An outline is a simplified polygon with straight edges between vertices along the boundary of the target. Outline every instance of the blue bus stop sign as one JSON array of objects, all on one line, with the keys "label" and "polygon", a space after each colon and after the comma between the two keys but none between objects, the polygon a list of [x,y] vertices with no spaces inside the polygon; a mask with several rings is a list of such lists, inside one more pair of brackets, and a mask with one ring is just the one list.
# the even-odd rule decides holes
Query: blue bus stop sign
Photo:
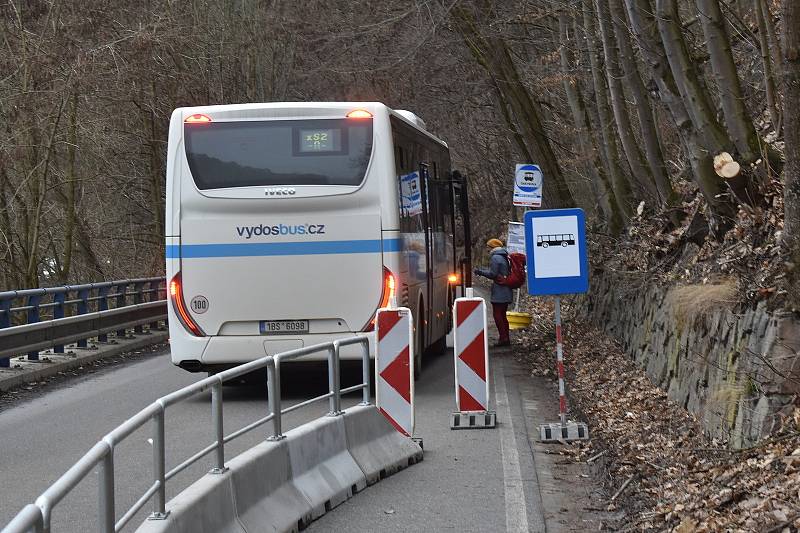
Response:
[{"label": "blue bus stop sign", "polygon": [[528,293],[532,295],[554,295],[584,293],[588,291],[588,258],[585,234],[585,217],[582,209],[557,209],[553,210],[527,211],[524,218],[527,265],[527,281]]}]

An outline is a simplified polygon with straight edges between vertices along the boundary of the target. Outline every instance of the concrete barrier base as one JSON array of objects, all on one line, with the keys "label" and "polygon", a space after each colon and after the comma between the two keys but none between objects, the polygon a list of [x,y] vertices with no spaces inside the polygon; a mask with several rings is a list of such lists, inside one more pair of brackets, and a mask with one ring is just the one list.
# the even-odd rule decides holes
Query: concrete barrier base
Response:
[{"label": "concrete barrier base", "polygon": [[374,406],[358,406],[346,410],[342,416],[321,418],[287,432],[286,439],[276,442],[263,442],[227,462],[229,470],[223,474],[208,474],[183,491],[167,504],[168,516],[165,520],[147,520],[137,529],[139,533],[183,532],[190,533],[256,533],[297,531],[373,483],[422,459],[422,450],[416,443],[398,433],[380,414]]},{"label": "concrete barrier base", "polygon": [[155,520],[147,519],[138,531],[181,531],[203,533],[247,533],[238,521],[235,510],[231,504],[233,500],[231,478],[231,471],[225,473],[213,475],[208,474],[183,491],[180,495],[171,501],[168,507],[169,513],[165,519]]},{"label": "concrete barrier base", "polygon": [[353,458],[364,473],[367,483],[371,485],[383,478],[422,460],[423,452],[420,446],[410,439],[402,435],[391,426],[374,406],[356,406],[346,411],[344,415],[344,423],[347,440],[347,446]]},{"label": "concrete barrier base", "polygon": [[308,501],[292,482],[292,473],[289,459],[287,439],[276,442],[264,442],[236,457],[227,464],[232,475],[233,499],[240,522],[247,532],[264,531],[297,531],[299,525],[311,522],[311,509]]},{"label": "concrete barrier base", "polygon": [[344,502],[354,494],[367,486],[364,474],[348,451],[342,415],[317,419],[294,430],[291,436],[287,434],[288,452],[293,477],[292,483],[306,498],[311,505],[311,520],[317,519],[328,511]]}]

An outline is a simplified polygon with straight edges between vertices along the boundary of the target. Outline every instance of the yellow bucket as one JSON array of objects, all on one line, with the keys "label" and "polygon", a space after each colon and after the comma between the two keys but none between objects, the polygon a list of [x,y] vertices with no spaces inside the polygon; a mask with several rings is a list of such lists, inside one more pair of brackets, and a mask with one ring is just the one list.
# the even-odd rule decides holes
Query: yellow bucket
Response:
[{"label": "yellow bucket", "polygon": [[507,311],[506,314],[509,324],[511,330],[523,329],[530,326],[532,318],[531,314],[518,312]]}]

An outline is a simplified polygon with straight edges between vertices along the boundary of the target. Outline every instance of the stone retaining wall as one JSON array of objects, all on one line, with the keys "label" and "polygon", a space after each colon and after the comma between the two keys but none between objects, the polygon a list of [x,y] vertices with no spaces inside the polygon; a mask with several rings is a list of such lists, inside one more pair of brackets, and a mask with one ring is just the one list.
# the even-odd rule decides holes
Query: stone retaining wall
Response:
[{"label": "stone retaining wall", "polygon": [[[595,272],[591,281],[591,291],[583,305],[578,306],[585,317],[619,341],[628,355],[645,368],[650,378],[668,393],[669,397],[697,416],[710,436],[728,440],[731,446],[739,448],[751,445],[780,427],[781,419],[792,414],[794,402],[800,389],[800,321],[788,312],[768,312],[763,301],[754,308],[727,308],[725,302],[711,302],[704,300],[706,292],[714,292],[701,286],[691,288],[655,287],[641,279],[616,274]],[[674,298],[678,290],[690,300]],[[696,299],[690,298],[696,288]]]}]

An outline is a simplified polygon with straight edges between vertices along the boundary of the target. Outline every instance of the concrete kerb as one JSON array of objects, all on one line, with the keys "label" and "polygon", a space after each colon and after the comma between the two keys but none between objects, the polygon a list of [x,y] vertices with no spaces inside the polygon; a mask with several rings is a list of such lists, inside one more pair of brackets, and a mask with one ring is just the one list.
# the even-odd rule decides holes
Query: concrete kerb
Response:
[{"label": "concrete kerb", "polygon": [[72,348],[76,353],[71,355],[46,353],[49,361],[44,360],[36,362],[18,361],[16,357],[11,359],[12,364],[21,364],[23,368],[3,368],[0,372],[0,393],[28,383],[45,380],[62,372],[73,370],[95,361],[116,356],[152,345],[167,342],[169,335],[167,331],[155,330],[148,334],[136,334],[134,338],[117,339],[114,344],[101,344],[95,349],[80,349]]},{"label": "concrete kerb", "polygon": [[415,442],[396,431],[374,406],[357,406],[347,410],[343,416],[348,449],[356,462],[364,473],[368,484],[372,485],[381,479],[418,462],[423,459],[423,450]]},{"label": "concrete kerb", "polygon": [[297,531],[365,488],[369,479],[370,484],[422,459],[422,450],[415,443],[395,431],[374,406],[358,406],[346,410],[342,416],[321,418],[287,432],[284,440],[276,442],[263,442],[226,463],[229,469],[225,474],[208,474],[180,493],[168,503],[167,509],[170,513],[166,520],[144,521],[137,533],[184,532],[202,532],[249,533]]}]

